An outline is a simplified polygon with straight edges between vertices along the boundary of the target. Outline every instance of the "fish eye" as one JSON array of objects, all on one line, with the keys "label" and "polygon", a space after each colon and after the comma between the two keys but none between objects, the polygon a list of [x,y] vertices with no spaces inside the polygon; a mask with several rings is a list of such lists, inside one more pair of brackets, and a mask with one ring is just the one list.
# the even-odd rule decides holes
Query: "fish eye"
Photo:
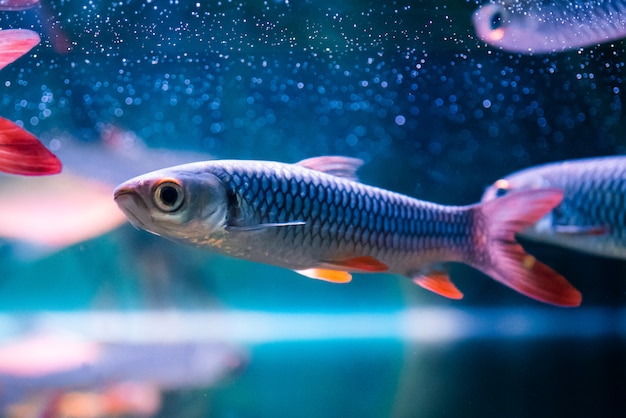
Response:
[{"label": "fish eye", "polygon": [[500,11],[495,11],[491,16],[490,23],[490,27],[492,31],[494,31],[502,27],[504,23],[504,16],[502,12]]},{"label": "fish eye", "polygon": [[509,189],[503,188],[498,188],[497,190],[496,188],[495,195],[497,197],[501,197],[505,195],[509,192]]},{"label": "fish eye", "polygon": [[501,197],[505,195],[511,190],[511,186],[508,180],[500,179],[494,184],[495,191],[495,195],[497,198]]},{"label": "fish eye", "polygon": [[161,181],[154,189],[153,198],[156,207],[165,212],[173,212],[181,208],[184,202],[184,191],[180,183],[174,180],[169,179]]}]

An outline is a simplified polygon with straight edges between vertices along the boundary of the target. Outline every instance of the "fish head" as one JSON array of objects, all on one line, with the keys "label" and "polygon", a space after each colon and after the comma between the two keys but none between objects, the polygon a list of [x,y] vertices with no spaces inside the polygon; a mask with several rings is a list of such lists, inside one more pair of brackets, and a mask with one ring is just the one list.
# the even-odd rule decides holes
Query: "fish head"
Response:
[{"label": "fish head", "polygon": [[547,53],[564,49],[565,45],[549,31],[551,27],[542,26],[542,15],[533,14],[524,9],[524,3],[517,1],[495,2],[486,4],[480,7],[473,13],[472,20],[476,33],[481,40],[495,47],[508,51],[526,54],[541,53]]},{"label": "fish head", "polygon": [[524,170],[499,179],[486,189],[481,199],[482,202],[489,201],[501,197],[510,193],[525,190],[555,187],[549,183],[546,178],[539,174],[539,173],[527,170]]},{"label": "fish head", "polygon": [[508,11],[504,4],[496,3],[490,3],[480,7],[473,15],[472,18],[477,35],[484,41],[490,44],[496,45],[501,41],[505,34],[507,28],[510,24],[510,19]]},{"label": "fish head", "polygon": [[156,171],[136,177],[119,185],[114,192],[115,201],[133,225],[148,232],[178,241],[193,243],[209,239],[211,235],[224,229],[228,211],[228,201],[226,187],[218,177],[203,168],[202,163],[193,163]]}]

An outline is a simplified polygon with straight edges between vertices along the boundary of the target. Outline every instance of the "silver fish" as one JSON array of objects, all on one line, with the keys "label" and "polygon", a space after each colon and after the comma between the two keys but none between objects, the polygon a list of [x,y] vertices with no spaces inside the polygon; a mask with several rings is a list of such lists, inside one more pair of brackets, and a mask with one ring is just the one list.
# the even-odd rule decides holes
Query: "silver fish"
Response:
[{"label": "silver fish", "polygon": [[549,53],[590,46],[626,37],[626,0],[596,0],[572,1],[554,0],[550,1],[532,0],[504,0],[483,5],[473,14],[473,22],[477,35],[487,43],[507,51],[529,54],[536,53]]},{"label": "silver fish", "polygon": [[561,201],[562,193],[558,190],[533,190],[481,205],[461,206],[442,206],[356,182],[356,171],[363,161],[345,157],[318,157],[291,164],[263,161],[227,160],[193,163],[152,172],[123,183],[114,192],[116,202],[135,226],[185,244],[208,248],[233,257],[285,267],[311,278],[343,283],[351,280],[350,272],[385,272],[406,275],[422,287],[451,298],[461,298],[462,294],[452,283],[440,264],[445,261],[462,262],[477,268],[501,283],[537,300],[563,306],[578,306],[582,296],[560,275],[528,254],[515,241],[515,233],[534,223]]},{"label": "silver fish", "polygon": [[626,156],[617,156],[574,160],[547,164],[529,168],[512,174],[497,181],[485,191],[482,201],[487,202],[504,195],[515,194],[509,193],[544,188],[558,188],[564,191],[563,201],[536,224],[524,232],[523,236],[534,240],[558,245],[592,254],[619,259],[626,259]]}]

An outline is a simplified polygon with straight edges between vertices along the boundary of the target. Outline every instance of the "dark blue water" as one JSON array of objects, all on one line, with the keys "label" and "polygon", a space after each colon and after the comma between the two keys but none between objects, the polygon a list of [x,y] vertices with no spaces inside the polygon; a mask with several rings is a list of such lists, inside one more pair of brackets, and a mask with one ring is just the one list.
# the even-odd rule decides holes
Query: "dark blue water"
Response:
[{"label": "dark blue water", "polygon": [[[624,44],[619,42],[553,55],[521,56],[492,49],[476,39],[470,17],[478,4],[464,1],[224,1],[66,2],[54,0],[24,12],[0,12],[1,28],[29,28],[40,33],[43,41],[35,50],[0,72],[0,112],[53,146],[58,138],[99,146],[111,127],[130,133],[150,147],[201,152],[220,158],[266,159],[290,162],[317,155],[343,154],[366,160],[359,176],[363,182],[444,204],[476,203],[486,186],[510,171],[549,161],[626,153],[626,119],[621,105],[624,94]],[[1,341],[37,331],[40,323],[56,332],[84,333],[88,339],[118,342],[228,340],[248,354],[236,371],[198,385],[163,386],[160,417],[617,417],[626,415],[626,336],[623,311],[626,300],[626,264],[527,242],[528,250],[568,278],[585,296],[580,310],[547,309],[541,316],[531,316],[541,306],[465,266],[450,266],[451,276],[466,298],[452,302],[417,287],[401,277],[360,274],[344,287],[310,280],[288,271],[226,258],[171,243],[125,225],[109,233],[47,255],[23,258],[23,248],[8,240],[0,248],[0,309],[6,320],[0,323]],[[179,335],[180,326],[145,324],[125,330],[130,321],[121,316],[104,328],[80,321],[96,311],[125,315],[140,312],[204,313],[209,312],[256,314],[258,324],[215,319],[205,325],[195,323]],[[445,338],[405,333],[401,313],[417,308],[441,308],[415,327],[445,331]],[[508,331],[509,309],[518,309],[531,325]],[[42,315],[53,312],[74,314],[72,321],[41,322]],[[121,171],[121,162],[114,160],[91,166],[105,172]],[[450,311],[471,313],[473,328]],[[58,51],[60,38],[70,42],[71,51]],[[492,328],[494,315],[506,325]],[[67,171],[81,164],[64,160]],[[481,308],[504,309],[496,315]],[[61,391],[74,389],[59,381]]]}]

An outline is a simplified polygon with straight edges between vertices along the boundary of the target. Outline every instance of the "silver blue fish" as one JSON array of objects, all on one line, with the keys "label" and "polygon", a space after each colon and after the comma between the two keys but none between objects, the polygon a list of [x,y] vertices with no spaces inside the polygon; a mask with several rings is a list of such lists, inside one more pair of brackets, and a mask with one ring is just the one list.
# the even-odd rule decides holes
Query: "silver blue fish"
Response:
[{"label": "silver blue fish", "polygon": [[616,40],[626,37],[626,0],[578,0],[574,1],[554,0],[550,1],[532,0],[505,0],[484,4],[473,14],[473,22],[477,35],[487,43],[507,51],[529,54],[536,53],[549,53],[579,48]]},{"label": "silver blue fish", "polygon": [[274,162],[229,160],[193,163],[156,171],[130,180],[117,187],[114,194],[116,202],[135,226],[182,243],[211,249],[238,258],[285,267],[311,278],[343,283],[351,280],[350,272],[385,272],[405,275],[421,286],[450,298],[461,298],[462,294],[452,283],[440,263],[448,261],[465,263],[482,271],[496,280],[532,298],[557,305],[578,306],[582,296],[560,275],[525,252],[515,240],[515,234],[538,220],[560,202],[563,193],[556,189],[532,190],[482,205],[460,206],[445,206],[419,200],[361,183],[356,180],[356,171],[363,161],[345,157],[318,157],[291,164]]},{"label": "silver blue fish", "polygon": [[575,160],[547,164],[530,168],[514,173],[497,181],[487,189],[482,198],[483,203],[514,192],[533,190],[544,188],[558,188],[564,191],[563,201],[536,224],[522,233],[525,237],[539,241],[558,245],[597,255],[626,260],[626,156],[616,156]]}]

